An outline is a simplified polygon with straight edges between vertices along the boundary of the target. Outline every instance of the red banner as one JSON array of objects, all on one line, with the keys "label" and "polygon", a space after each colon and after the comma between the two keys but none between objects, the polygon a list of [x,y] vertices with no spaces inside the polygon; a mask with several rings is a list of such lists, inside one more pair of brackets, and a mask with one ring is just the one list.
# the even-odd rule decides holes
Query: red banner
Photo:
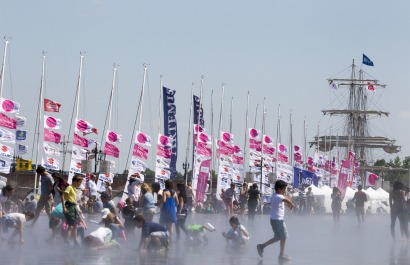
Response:
[{"label": "red banner", "polygon": [[209,160],[211,159],[205,160],[201,163],[199,172],[198,176],[196,194],[196,202],[204,202],[206,187],[208,183],[210,172],[210,168],[211,160]]},{"label": "red banner", "polygon": [[60,103],[47,99],[44,99],[44,111],[49,112],[59,112],[61,105]]},{"label": "red banner", "polygon": [[157,155],[165,158],[170,159],[171,157],[171,149],[167,148],[163,146],[158,145],[157,148]]}]

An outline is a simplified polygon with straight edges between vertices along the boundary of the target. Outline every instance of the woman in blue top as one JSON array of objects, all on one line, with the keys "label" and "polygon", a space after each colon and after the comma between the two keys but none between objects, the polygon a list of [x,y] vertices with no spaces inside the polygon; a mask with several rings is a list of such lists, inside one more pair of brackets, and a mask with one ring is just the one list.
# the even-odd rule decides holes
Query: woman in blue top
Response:
[{"label": "woman in blue top", "polygon": [[175,193],[173,182],[170,180],[166,180],[165,183],[165,188],[163,192],[163,203],[159,221],[160,221],[160,224],[164,225],[167,229],[170,235],[170,238],[172,238],[172,224],[176,224],[177,223],[176,216],[176,205],[178,205],[178,198],[176,192]]}]

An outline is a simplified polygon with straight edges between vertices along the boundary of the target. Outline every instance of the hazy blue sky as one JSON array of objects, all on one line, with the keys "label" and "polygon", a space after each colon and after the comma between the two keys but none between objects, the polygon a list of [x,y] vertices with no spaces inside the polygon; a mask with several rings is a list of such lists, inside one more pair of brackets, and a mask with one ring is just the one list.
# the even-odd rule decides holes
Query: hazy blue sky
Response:
[{"label": "hazy blue sky", "polygon": [[[186,146],[191,83],[196,82],[195,88],[198,95],[201,74],[205,75],[204,86],[206,121],[209,125],[211,90],[214,90],[215,117],[218,116],[221,94],[221,83],[226,83],[225,109],[229,110],[230,97],[234,97],[233,133],[238,144],[243,145],[246,95],[250,90],[251,118],[253,122],[256,104],[261,104],[265,96],[267,101],[267,134],[276,136],[277,105],[281,104],[283,142],[288,142],[289,112],[293,109],[294,127],[294,142],[302,144],[303,118],[307,118],[309,140],[316,134],[317,123],[321,122],[321,132],[334,125],[319,111],[326,107],[334,95],[328,88],[326,79],[348,67],[354,58],[360,67],[362,52],[373,60],[375,67],[365,67],[366,72],[389,86],[371,96],[391,113],[390,118],[378,123],[378,128],[388,136],[396,138],[403,147],[400,156],[409,155],[410,147],[408,133],[410,117],[408,84],[410,35],[410,3],[406,1],[324,1],[151,1],[107,1],[103,0],[39,1],[0,1],[0,34],[11,36],[5,78],[4,97],[14,99],[22,104],[21,114],[29,118],[28,131],[33,134],[40,80],[42,50],[47,51],[45,96],[62,103],[62,112],[58,115],[65,123],[63,133],[67,134],[73,105],[79,66],[79,51],[85,51],[83,92],[79,117],[86,119],[102,132],[112,79],[112,64],[118,63],[118,85],[112,130],[122,134],[120,171],[126,168],[125,161],[132,134],[132,128],[142,81],[143,63],[149,63],[149,93],[146,97],[142,129],[155,139],[157,132],[159,81],[160,74],[164,75],[164,85],[176,90],[180,153],[178,167],[181,168]],[[228,125],[229,114],[227,110],[224,123]],[[31,149],[33,136],[28,141]],[[260,116],[257,127],[261,124]]]}]

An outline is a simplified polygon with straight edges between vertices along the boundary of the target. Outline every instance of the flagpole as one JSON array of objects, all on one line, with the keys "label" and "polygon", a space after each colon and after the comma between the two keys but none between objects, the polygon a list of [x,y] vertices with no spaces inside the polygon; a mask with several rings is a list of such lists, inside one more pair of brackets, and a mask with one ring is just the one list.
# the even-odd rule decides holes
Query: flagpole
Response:
[{"label": "flagpole", "polygon": [[278,159],[279,146],[278,145],[281,141],[280,132],[281,134],[280,123],[281,116],[280,111],[280,105],[279,103],[278,110],[278,115],[277,126],[276,143],[277,150],[276,151],[275,171],[275,175],[277,180],[277,175],[278,169],[277,171]]},{"label": "flagpole", "polygon": [[290,151],[290,155],[291,157],[290,162],[291,160],[291,165],[293,168],[294,164],[294,155],[293,138],[293,126],[292,113],[292,109],[290,112],[290,147],[289,145]]},{"label": "flagpole", "polygon": [[227,84],[223,83],[222,84],[222,91],[221,100],[220,111],[219,124],[218,133],[218,137],[219,139],[221,130],[223,130],[223,119],[224,105],[223,107],[224,103],[224,91],[225,87],[223,87]]},{"label": "flagpole", "polygon": [[[265,108],[265,97],[263,100],[263,107],[262,124],[262,129],[261,154],[261,163],[260,168],[261,166],[260,186],[260,191],[262,194],[263,196],[263,177],[264,159],[264,154],[263,150],[264,142],[265,124],[265,113],[266,115]],[[261,211],[262,213],[262,202],[260,205]]]},{"label": "flagpole", "polygon": [[163,105],[162,99],[163,87],[163,76],[165,76],[161,74],[160,77],[160,90],[159,105],[158,122],[158,134],[162,133],[161,132],[161,113]]},{"label": "flagpole", "polygon": [[[190,136],[192,124],[192,120],[193,104],[193,98],[194,84],[196,83],[192,83],[191,88],[191,100],[189,118],[188,135],[187,139],[187,143],[185,161],[185,165],[183,165],[185,171],[187,171],[189,167],[188,164],[188,158],[190,147]],[[188,183],[188,177],[186,173],[185,175],[185,183],[186,187]]]},{"label": "flagpole", "polygon": [[303,166],[306,165],[306,155],[307,149],[306,151],[307,145],[307,129],[306,118],[304,118],[304,133],[303,135],[304,139],[303,156],[303,160],[302,169],[307,167]]},{"label": "flagpole", "polygon": [[[38,159],[39,155],[40,143],[39,139],[40,135],[41,122],[41,118],[43,106],[43,92],[44,84],[45,66],[45,62],[46,58],[44,50],[42,53],[42,66],[41,83],[40,87],[39,104],[38,118],[37,131],[37,141],[36,160],[36,165],[37,167],[39,163]],[[38,177],[37,172],[35,174],[34,187],[33,194],[36,194],[37,185],[37,181]]]},{"label": "flagpole", "polygon": [[5,66],[6,62],[7,51],[7,47],[9,43],[5,35],[4,38],[4,49],[3,60],[1,72],[0,79],[1,79],[0,88],[0,98],[2,98],[3,89],[4,81]]},{"label": "flagpole", "polygon": [[232,118],[233,104],[233,97],[231,97],[230,113],[230,134],[232,134]]},{"label": "flagpole", "polygon": [[83,53],[86,53],[84,52],[80,52],[80,64],[78,80],[77,86],[77,90],[76,107],[76,120],[78,119],[79,109],[79,104],[81,88],[82,69],[83,65],[83,57],[84,59]]},{"label": "flagpole", "polygon": [[[210,181],[209,194],[212,194],[213,181],[212,174],[212,169],[214,169],[214,166],[215,144],[212,144],[211,164],[210,177]],[[213,119],[213,93],[214,91],[212,89],[211,94],[211,135],[210,135],[213,142],[214,136]]]},{"label": "flagpole", "polygon": [[255,115],[254,124],[253,128],[256,128],[256,124],[258,111],[259,104],[257,104],[256,109]]},{"label": "flagpole", "polygon": [[249,103],[249,92],[248,90],[247,97],[246,115],[245,122],[245,136],[243,152],[244,158],[244,166],[245,178],[246,176],[246,162],[245,164],[246,156],[246,148],[248,132],[248,121]]},{"label": "flagpole", "polygon": [[115,64],[114,62],[113,69],[113,76],[111,92],[110,97],[109,112],[108,127],[108,131],[112,130],[111,129],[110,125],[111,127],[112,110],[112,103],[114,95],[115,83],[116,79],[116,75],[117,69]]},{"label": "flagpole", "polygon": [[144,68],[143,81],[141,93],[141,98],[140,113],[139,122],[138,131],[141,131],[142,120],[143,116],[142,117],[143,111],[143,105],[144,93],[146,80],[147,68],[147,64],[143,63]]}]

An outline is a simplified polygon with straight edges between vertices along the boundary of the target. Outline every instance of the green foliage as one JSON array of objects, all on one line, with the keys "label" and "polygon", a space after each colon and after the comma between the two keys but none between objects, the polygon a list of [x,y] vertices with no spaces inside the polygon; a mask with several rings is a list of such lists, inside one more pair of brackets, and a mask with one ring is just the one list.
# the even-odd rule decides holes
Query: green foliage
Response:
[{"label": "green foliage", "polygon": [[380,177],[381,177],[386,181],[394,182],[395,180],[399,180],[405,183],[409,183],[409,176],[410,160],[410,156],[406,156],[402,162],[399,156],[395,157],[397,158],[392,159],[388,162],[384,159],[377,160],[374,164],[374,166],[380,166],[390,168],[387,170],[375,170],[375,174],[376,174]]}]

